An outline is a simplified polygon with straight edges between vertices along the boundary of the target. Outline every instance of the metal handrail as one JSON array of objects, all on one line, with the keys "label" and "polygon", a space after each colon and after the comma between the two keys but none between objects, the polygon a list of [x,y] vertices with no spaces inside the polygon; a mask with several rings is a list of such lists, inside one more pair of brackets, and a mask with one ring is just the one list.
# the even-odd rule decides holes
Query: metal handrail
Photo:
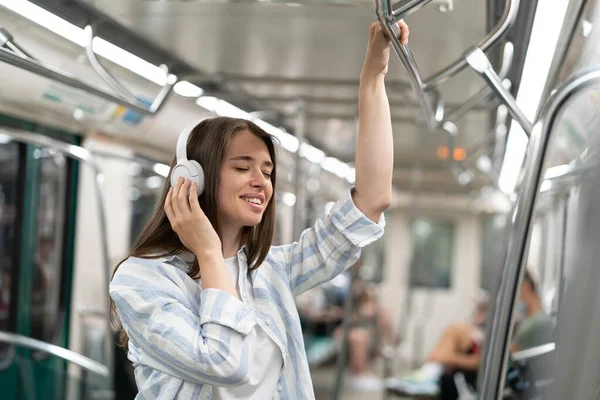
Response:
[{"label": "metal handrail", "polygon": [[106,276],[104,289],[107,296],[105,305],[106,309],[105,323],[106,329],[106,351],[107,359],[106,361],[109,378],[110,387],[112,388],[114,353],[113,344],[111,338],[112,327],[110,317],[110,306],[108,298],[110,280],[112,275],[108,247],[108,243],[106,221],[106,204],[103,186],[104,177],[94,157],[87,149],[49,138],[45,136],[2,128],[0,133],[7,135],[17,142],[51,148],[56,150],[66,156],[80,161],[88,165],[92,170],[95,176],[94,180],[99,222],[99,230],[102,261]]},{"label": "metal handrail", "polygon": [[154,115],[161,109],[164,104],[166,99],[171,92],[177,80],[173,75],[168,75],[166,82],[153,101],[149,108],[138,101],[133,102],[103,91],[63,72],[48,66],[42,62],[32,57],[18,47],[16,52],[14,48],[9,49],[0,47],[0,61],[31,72],[36,74],[61,83],[76,89],[82,90],[90,94],[123,106],[146,115]]},{"label": "metal handrail", "polygon": [[139,102],[133,94],[132,94],[122,85],[105,69],[97,58],[93,48],[93,40],[95,36],[95,30],[93,25],[88,25],[83,29],[87,39],[86,48],[86,56],[91,66],[104,82],[126,101],[136,104]]},{"label": "metal handrail", "polygon": [[58,357],[93,373],[105,378],[110,378],[108,367],[80,354],[64,348],[25,336],[8,332],[0,331],[0,342],[6,343],[10,345],[25,347],[29,349],[44,352]]},{"label": "metal handrail", "polygon": [[[476,46],[480,48],[484,51],[488,50],[498,43],[504,37],[515,22],[519,8],[520,0],[506,0],[505,5],[504,12],[500,20],[497,24]],[[424,80],[426,84],[425,90],[428,90],[447,80],[455,75],[467,66],[466,60],[461,57],[453,63]]]},{"label": "metal handrail", "polygon": [[0,48],[4,46],[15,53],[20,55],[24,57],[28,57],[34,59],[30,54],[15,42],[13,37],[8,30],[0,27]]},{"label": "metal handrail", "polygon": [[[446,118],[456,121],[455,120],[460,118],[475,107],[479,105],[493,95],[493,91],[490,86],[486,85],[482,89],[472,96],[459,106],[451,111]],[[498,75],[502,80],[506,78],[511,68],[514,56],[514,45],[510,42],[506,42],[503,48],[502,59],[502,63]]]},{"label": "metal handrail", "polygon": [[[391,9],[390,0],[374,0],[375,6],[376,14],[385,32],[390,39],[391,47],[399,58],[407,71],[411,87],[417,96],[421,107],[424,113],[426,124],[430,130],[435,130],[437,126],[436,115],[431,102],[425,90],[425,85],[418,70],[418,67],[412,53],[407,45],[402,45],[398,39],[399,29]],[[414,4],[419,2],[410,2]]]},{"label": "metal handrail", "polygon": [[528,136],[530,137],[533,125],[527,118],[517,104],[515,99],[507,88],[504,87],[502,80],[494,70],[488,58],[480,47],[472,47],[466,52],[464,57],[467,63],[478,73],[479,73],[492,90],[501,100],[515,120],[519,123]]},{"label": "metal handrail", "polygon": [[511,359],[514,361],[520,361],[536,357],[547,354],[555,350],[556,346],[555,343],[549,343],[542,345],[531,348],[517,352],[516,352],[511,355]]},{"label": "metal handrail", "polygon": [[407,16],[415,12],[433,0],[401,0],[392,6],[391,2],[387,2],[386,6],[388,9],[389,15],[394,15],[396,20],[402,19]]},{"label": "metal handrail", "polygon": [[[468,65],[467,60],[461,57],[448,66],[426,79],[422,78],[413,55],[408,46],[400,44],[398,37],[398,27],[395,22],[426,4],[431,0],[403,0],[392,7],[391,0],[373,0],[376,15],[384,30],[391,40],[391,46],[403,64],[408,74],[410,84],[417,97],[425,116],[427,125],[430,130],[435,130],[442,121],[436,115],[432,102],[428,97],[428,93],[435,93],[438,85],[460,72]],[[519,4],[519,0],[506,0],[504,13],[501,19],[491,32],[476,45],[485,51],[497,44],[508,31],[516,19]]]},{"label": "metal handrail", "polygon": [[483,399],[496,399],[501,393],[507,358],[509,333],[513,324],[513,311],[518,290],[525,266],[527,242],[531,232],[534,207],[542,180],[543,163],[552,131],[562,107],[580,90],[593,85],[600,85],[600,69],[581,71],[562,85],[547,102],[541,113],[538,121],[535,125],[529,140],[523,178],[520,184],[517,198],[513,211],[514,223],[512,227],[494,317],[489,330],[490,338],[481,368],[483,378],[481,394]]}]

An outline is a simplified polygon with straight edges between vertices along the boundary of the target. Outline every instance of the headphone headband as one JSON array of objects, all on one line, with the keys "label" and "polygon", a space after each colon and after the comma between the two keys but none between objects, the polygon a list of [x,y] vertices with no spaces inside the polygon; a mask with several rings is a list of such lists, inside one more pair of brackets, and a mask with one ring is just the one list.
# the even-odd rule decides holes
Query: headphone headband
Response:
[{"label": "headphone headband", "polygon": [[182,131],[178,139],[176,150],[177,163],[181,163],[183,161],[188,161],[187,154],[187,145],[189,137],[194,128],[203,120],[200,120],[186,126]]}]

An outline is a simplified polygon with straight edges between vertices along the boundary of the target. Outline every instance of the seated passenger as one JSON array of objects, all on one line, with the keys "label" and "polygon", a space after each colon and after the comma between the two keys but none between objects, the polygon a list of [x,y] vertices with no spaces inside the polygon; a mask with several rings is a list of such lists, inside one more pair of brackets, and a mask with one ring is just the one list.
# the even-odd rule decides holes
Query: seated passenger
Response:
[{"label": "seated passenger", "polygon": [[511,352],[519,351],[543,345],[551,342],[554,331],[555,324],[553,319],[544,312],[542,305],[542,301],[538,293],[536,285],[530,273],[526,270],[521,287],[518,310],[522,318],[518,323],[514,334],[511,346]]},{"label": "seated passenger", "polygon": [[[412,395],[425,395],[438,396],[442,400],[453,400],[458,399],[458,393],[454,383],[454,374],[457,370],[463,373],[468,384],[472,387],[476,387],[476,374],[479,366],[481,345],[484,338],[483,324],[486,322],[487,300],[484,306],[479,302],[476,317],[480,323],[475,322],[472,326],[456,324],[449,327],[443,335],[439,344],[430,355],[427,363],[414,373],[399,379],[395,378],[388,380],[385,387],[399,392]],[[520,293],[519,311],[524,317],[518,324],[512,339],[511,352],[519,351],[538,346],[551,342],[554,329],[554,321],[543,311],[540,298],[537,292],[535,283],[530,273],[526,270]],[[469,337],[473,332],[479,340],[471,340],[472,347],[468,349]]]},{"label": "seated passenger", "polygon": [[[347,338],[348,362],[350,373],[346,381],[347,386],[353,390],[368,391],[380,390],[382,386],[381,379],[375,376],[371,370],[371,362],[373,357],[378,354],[382,343],[393,344],[396,340],[389,313],[378,304],[374,294],[368,282],[361,278],[356,278],[352,286],[353,304],[353,311]],[[341,341],[343,336],[343,328],[339,326],[335,335],[337,339]]]},{"label": "seated passenger", "polygon": [[458,395],[453,378],[455,372],[460,371],[464,373],[467,383],[471,385],[475,385],[481,354],[481,348],[484,337],[484,329],[487,316],[488,304],[488,295],[483,292],[477,297],[474,317],[472,323],[454,323],[445,330],[438,344],[429,355],[426,363],[419,369],[401,378],[392,378],[387,380],[386,387],[395,391],[409,395],[427,395],[436,396],[440,395],[442,399],[457,399]]}]

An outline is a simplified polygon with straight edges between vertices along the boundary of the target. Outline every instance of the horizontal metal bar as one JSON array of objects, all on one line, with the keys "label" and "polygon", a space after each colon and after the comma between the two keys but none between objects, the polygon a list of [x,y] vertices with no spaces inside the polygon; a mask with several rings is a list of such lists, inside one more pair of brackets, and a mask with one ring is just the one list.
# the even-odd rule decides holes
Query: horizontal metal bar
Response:
[{"label": "horizontal metal bar", "polygon": [[[314,85],[323,86],[358,86],[361,80],[352,78],[318,77],[294,77],[270,75],[249,75],[229,73],[222,73],[218,76],[223,80],[230,81],[234,81],[238,83],[250,84],[254,83],[264,85],[268,84],[279,85],[295,85],[310,86]],[[216,79],[203,76],[187,76],[185,79],[200,86],[210,86],[208,84],[213,83]],[[398,89],[410,90],[410,83],[400,80],[386,80],[386,85],[390,85]]]},{"label": "horizontal metal bar", "polygon": [[[268,95],[266,96],[256,96],[256,99],[261,102],[270,103],[287,103],[296,102],[299,97],[310,105],[311,103],[354,106],[355,108],[358,103],[358,97],[344,97],[322,96],[297,96],[275,95]],[[420,108],[420,104],[416,102],[404,99],[390,99],[389,102],[390,106],[402,108]],[[463,106],[464,103],[452,102],[454,103],[446,103],[446,107],[453,110],[457,109]],[[489,111],[489,107],[477,104],[470,110],[485,111]],[[213,94],[209,92],[205,92],[205,95],[212,96]],[[216,92],[214,95],[217,96]]]},{"label": "horizontal metal bar", "polygon": [[152,106],[148,108],[138,104],[134,104],[119,97],[87,84],[63,72],[52,68],[34,59],[17,54],[10,50],[4,48],[0,48],[0,61],[7,63],[16,67],[21,68],[36,74],[64,84],[73,88],[81,90],[114,103],[119,104],[133,110],[146,115],[152,115],[156,113],[172,89],[174,82],[167,82],[155,100]]},{"label": "horizontal metal bar", "polygon": [[502,101],[506,106],[513,117],[521,126],[528,136],[530,136],[533,128],[532,122],[530,122],[516,103],[516,101],[510,92],[503,86],[502,81],[493,69],[489,60],[483,51],[477,47],[473,47],[465,53],[465,60],[488,84],[494,93],[499,96]]},{"label": "horizontal metal bar", "polygon": [[415,12],[433,0],[403,0],[398,2],[392,6],[392,12],[397,21],[398,20],[402,19],[411,14]]},{"label": "horizontal metal bar", "polygon": [[555,343],[547,343],[547,344],[539,346],[534,347],[529,349],[513,353],[511,357],[513,361],[520,361],[537,357],[542,355],[547,354],[555,350]]},{"label": "horizontal metal bar", "polygon": [[3,331],[0,331],[0,342],[15,346],[24,347],[32,350],[44,352],[55,356],[67,361],[95,374],[108,378],[109,376],[109,369],[96,361],[72,351],[58,346],[20,335]]},{"label": "horizontal metal bar", "polygon": [[[333,119],[346,120],[357,120],[357,113],[330,113],[322,112],[324,113],[314,112],[306,112],[306,119],[309,121],[316,121]],[[415,119],[411,117],[392,117],[392,122],[399,123],[414,124]],[[293,113],[286,113],[281,116],[287,120],[293,119],[297,117],[297,114]]]}]

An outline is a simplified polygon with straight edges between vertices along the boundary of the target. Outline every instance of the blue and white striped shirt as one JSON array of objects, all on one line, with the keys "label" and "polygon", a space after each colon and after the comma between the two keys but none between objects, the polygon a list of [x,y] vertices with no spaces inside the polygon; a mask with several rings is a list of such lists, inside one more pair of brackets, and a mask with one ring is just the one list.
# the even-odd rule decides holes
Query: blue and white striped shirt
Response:
[{"label": "blue and white striped shirt", "polygon": [[[253,352],[260,351],[252,342],[256,335],[248,335],[258,323],[276,343],[282,354],[283,364],[273,399],[315,399],[298,314],[295,304],[294,297],[337,276],[358,260],[362,248],[381,237],[385,223],[383,215],[377,225],[356,208],[349,192],[318,220],[313,227],[304,231],[298,241],[290,245],[272,247],[262,266],[248,274],[248,266],[243,248],[238,253],[240,270],[238,280],[242,301],[216,288],[202,289],[200,280],[195,280],[187,276],[188,264],[177,255],[155,259],[130,258],[120,265],[110,285],[110,294],[115,303],[122,325],[129,337],[129,358],[133,363],[139,392],[136,399],[212,399],[212,386],[235,386],[247,383]],[[252,299],[247,297],[246,293],[253,293]]]}]

